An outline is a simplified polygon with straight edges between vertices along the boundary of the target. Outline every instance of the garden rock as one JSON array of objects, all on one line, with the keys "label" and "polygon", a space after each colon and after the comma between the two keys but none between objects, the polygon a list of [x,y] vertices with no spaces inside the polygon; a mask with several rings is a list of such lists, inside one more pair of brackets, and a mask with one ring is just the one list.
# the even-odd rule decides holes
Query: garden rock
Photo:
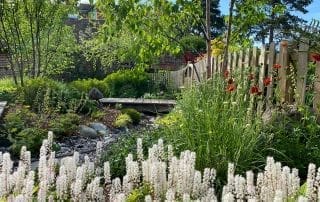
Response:
[{"label": "garden rock", "polygon": [[89,91],[88,95],[89,99],[94,100],[98,100],[103,98],[104,97],[102,92],[98,89],[97,88],[93,88]]},{"label": "garden rock", "polygon": [[86,137],[96,138],[99,137],[99,136],[96,130],[94,130],[94,129],[84,125],[80,125],[79,127],[80,131],[80,135]]},{"label": "garden rock", "polygon": [[108,127],[102,123],[97,122],[93,122],[89,124],[89,128],[90,127],[96,130],[97,131],[104,130],[102,131],[107,131],[108,129]]},{"label": "garden rock", "polygon": [[90,127],[97,131],[97,133],[102,134],[100,135],[107,136],[109,134],[109,130],[107,126],[102,123],[97,122],[93,122],[89,124],[89,128]]}]

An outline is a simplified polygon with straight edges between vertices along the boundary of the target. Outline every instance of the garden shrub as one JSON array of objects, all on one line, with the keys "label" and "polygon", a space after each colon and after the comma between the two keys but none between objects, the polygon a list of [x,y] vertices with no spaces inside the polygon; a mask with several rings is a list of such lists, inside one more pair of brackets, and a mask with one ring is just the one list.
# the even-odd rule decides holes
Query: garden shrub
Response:
[{"label": "garden shrub", "polygon": [[17,134],[26,128],[30,127],[34,127],[36,122],[38,118],[36,114],[30,111],[29,106],[25,106],[15,105],[15,108],[11,107],[11,110],[5,115],[4,120],[4,127],[8,134],[9,134],[14,137]]},{"label": "garden shrub", "polygon": [[304,180],[308,171],[306,166],[311,162],[320,165],[320,125],[317,123],[316,116],[312,114],[308,108],[301,108],[293,114],[285,112],[275,112],[271,121],[263,127],[263,131],[264,143],[263,147],[273,148],[265,151],[264,156],[271,155],[277,160],[288,166],[291,166],[299,169],[299,174]]},{"label": "garden shrub", "polygon": [[140,122],[141,118],[141,114],[136,110],[132,108],[124,108],[126,109],[122,109],[121,111],[124,115],[125,114],[129,115],[131,119],[133,124],[138,124]]},{"label": "garden shrub", "polygon": [[109,95],[109,92],[107,84],[104,81],[96,79],[81,79],[83,80],[78,80],[74,81],[69,84],[72,88],[73,87],[79,91],[84,93],[88,94],[89,92],[92,88],[96,88],[100,91],[105,95]]},{"label": "garden shrub", "polygon": [[201,37],[194,35],[189,35],[184,37],[180,40],[180,44],[183,44],[184,47],[182,48],[184,52],[191,52],[197,54],[202,53],[206,51],[206,41]]},{"label": "garden shrub", "polygon": [[132,120],[128,114],[119,114],[114,123],[114,126],[117,128],[122,128],[128,126],[128,124],[132,123]]},{"label": "garden shrub", "polygon": [[113,178],[117,177],[121,177],[125,175],[126,173],[126,168],[125,159],[129,153],[135,154],[136,152],[137,142],[137,138],[139,138],[143,139],[143,148],[145,152],[145,155],[147,155],[148,148],[152,146],[153,144],[157,143],[158,139],[163,136],[161,130],[156,130],[151,133],[149,132],[151,131],[144,131],[134,132],[131,134],[125,134],[120,137],[119,138],[116,142],[110,145],[104,152],[101,160],[102,162],[109,161],[110,163],[110,167],[111,175]]},{"label": "garden shrub", "polygon": [[38,113],[46,113],[46,114],[54,112],[65,113],[69,111],[76,112],[88,113],[96,108],[96,102],[89,100],[87,96],[73,87],[69,87],[69,86],[63,83],[54,81],[50,79],[40,77],[35,79],[31,79],[26,82],[24,86],[19,88],[20,100],[25,104],[31,106],[32,110]]},{"label": "garden shrub", "polygon": [[133,68],[135,69],[120,70],[107,76],[104,80],[104,81],[107,85],[110,92],[109,96],[114,97],[139,97],[143,96],[144,93],[148,91],[148,82],[149,78],[147,74],[143,69],[139,68]]},{"label": "garden shrub", "polygon": [[14,83],[12,78],[4,78],[0,79],[0,101],[9,101],[7,102],[11,103],[15,102],[16,99],[17,89],[16,85]]},{"label": "garden shrub", "polygon": [[80,122],[80,118],[77,114],[73,113],[66,113],[68,114],[63,114],[56,117],[50,121],[49,125],[49,129],[54,132],[55,135],[59,138],[73,134],[77,131],[78,126]]},{"label": "garden shrub", "polygon": [[12,143],[10,147],[10,149],[14,155],[18,155],[20,151],[22,146],[26,146],[29,151],[31,151],[32,155],[36,155],[39,154],[39,150],[41,146],[42,142],[42,140],[46,138],[47,132],[46,130],[40,128],[32,127],[30,128],[26,128],[20,131],[15,137],[10,139]]},{"label": "garden shrub", "polygon": [[[57,83],[51,79],[40,77],[34,79],[30,79],[26,81],[24,86],[23,87],[19,87],[19,92],[20,98],[25,105],[29,105],[30,106],[32,110],[37,111],[39,107],[45,99],[46,94],[57,91],[58,87]],[[49,88],[51,92],[48,91]]]},{"label": "garden shrub", "polygon": [[93,118],[95,120],[100,120],[106,116],[107,116],[106,112],[104,111],[97,110],[92,113],[91,114],[91,118]]},{"label": "garden shrub", "polygon": [[181,113],[177,110],[174,109],[172,112],[162,117],[157,119],[156,121],[156,125],[157,124],[161,126],[167,127],[172,126],[176,124],[179,124],[179,119],[181,119]]}]

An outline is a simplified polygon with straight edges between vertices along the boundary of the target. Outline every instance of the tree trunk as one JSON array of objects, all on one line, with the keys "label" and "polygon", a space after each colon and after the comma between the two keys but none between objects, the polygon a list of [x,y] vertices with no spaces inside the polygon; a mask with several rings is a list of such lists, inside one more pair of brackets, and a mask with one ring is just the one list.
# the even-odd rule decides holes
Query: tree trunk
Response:
[{"label": "tree trunk", "polygon": [[224,50],[223,61],[223,65],[221,74],[227,70],[227,66],[228,56],[230,42],[231,34],[232,22],[233,14],[233,10],[235,2],[235,0],[230,0],[229,9],[228,25],[227,30],[226,42]]},{"label": "tree trunk", "polygon": [[275,18],[275,13],[273,12],[275,5],[273,2],[272,7],[272,12],[270,18],[270,22],[269,37],[269,44],[271,44],[273,42],[274,38],[274,23],[273,25]]},{"label": "tree trunk", "polygon": [[207,42],[207,78],[210,78],[212,76],[211,65],[211,31],[210,26],[211,28],[210,17],[210,1],[212,0],[206,0],[206,24]]}]

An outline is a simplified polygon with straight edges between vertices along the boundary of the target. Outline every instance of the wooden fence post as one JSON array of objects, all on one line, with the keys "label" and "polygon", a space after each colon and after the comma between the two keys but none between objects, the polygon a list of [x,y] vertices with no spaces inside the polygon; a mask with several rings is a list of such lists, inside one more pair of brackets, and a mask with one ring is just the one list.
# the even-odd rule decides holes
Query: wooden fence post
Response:
[{"label": "wooden fence post", "polygon": [[299,105],[303,105],[305,102],[306,81],[307,77],[308,59],[308,52],[309,46],[308,44],[309,40],[307,39],[302,39],[302,40],[299,45],[298,59],[297,64],[297,76],[296,91],[297,95],[295,96],[296,98],[296,100]]},{"label": "wooden fence post", "polygon": [[[288,41],[284,41],[286,40],[282,41],[280,46],[279,61],[281,68],[279,69],[278,76],[280,77],[279,86],[280,102],[281,104],[289,101],[289,82],[288,84],[289,79],[287,75],[289,67],[288,64]],[[287,45],[284,45],[285,44]]]},{"label": "wooden fence post", "polygon": [[[273,74],[273,70],[274,72],[273,66],[275,62],[275,44],[276,43],[272,42],[269,47],[267,61],[268,65],[267,76],[269,76],[270,77],[272,81],[274,81]],[[267,99],[267,107],[270,108],[272,104],[272,99],[271,101],[273,94],[273,85],[269,85],[267,88],[266,101]]]},{"label": "wooden fence post", "polygon": [[233,71],[236,69],[238,62],[237,64],[238,59],[238,55],[237,52],[234,52],[233,55],[232,71]]},{"label": "wooden fence post", "polygon": [[[266,47],[264,46],[262,46],[259,59],[259,68],[260,66],[259,73],[259,81],[258,79],[259,90],[260,88],[263,96],[264,96],[264,90],[265,86],[264,85],[263,80],[265,77],[265,70],[267,57],[266,56]],[[263,110],[263,106],[264,104],[262,100],[261,99],[258,103],[257,112],[261,115]],[[270,85],[272,85],[271,83]]]},{"label": "wooden fence post", "polygon": [[252,52],[252,56],[250,64],[251,67],[253,68],[257,67],[258,63],[258,51],[257,47],[254,47]]},{"label": "wooden fence post", "polygon": [[232,63],[232,55],[229,51],[228,56],[227,69],[230,73],[232,70],[231,71]]},{"label": "wooden fence post", "polygon": [[314,92],[313,107],[314,111],[319,115],[320,115],[320,63],[319,60],[316,64],[315,76],[316,78],[314,84]]},{"label": "wooden fence post", "polygon": [[246,68],[250,66],[250,48],[249,48],[245,51],[244,55],[245,53],[244,57],[245,55],[244,64],[244,68]]}]

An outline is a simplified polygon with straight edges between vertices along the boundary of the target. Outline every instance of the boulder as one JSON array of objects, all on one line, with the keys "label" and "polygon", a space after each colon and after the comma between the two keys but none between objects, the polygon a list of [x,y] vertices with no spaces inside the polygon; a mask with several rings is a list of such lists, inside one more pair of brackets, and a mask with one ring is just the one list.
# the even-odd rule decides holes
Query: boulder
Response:
[{"label": "boulder", "polygon": [[96,131],[103,130],[108,130],[108,127],[102,123],[98,122],[93,122],[89,124],[89,128],[90,127],[96,130]]},{"label": "boulder", "polygon": [[93,128],[95,131],[101,135],[105,136],[109,134],[109,130],[107,126],[102,123],[97,122],[93,122],[89,124],[89,127]]},{"label": "boulder", "polygon": [[79,128],[80,130],[79,131],[81,136],[85,137],[96,138],[100,136],[95,129],[92,128],[84,125],[80,125]]},{"label": "boulder", "polygon": [[89,91],[88,95],[89,99],[93,100],[97,100],[98,102],[98,100],[103,98],[104,97],[102,92],[98,89],[97,88],[93,88]]}]

